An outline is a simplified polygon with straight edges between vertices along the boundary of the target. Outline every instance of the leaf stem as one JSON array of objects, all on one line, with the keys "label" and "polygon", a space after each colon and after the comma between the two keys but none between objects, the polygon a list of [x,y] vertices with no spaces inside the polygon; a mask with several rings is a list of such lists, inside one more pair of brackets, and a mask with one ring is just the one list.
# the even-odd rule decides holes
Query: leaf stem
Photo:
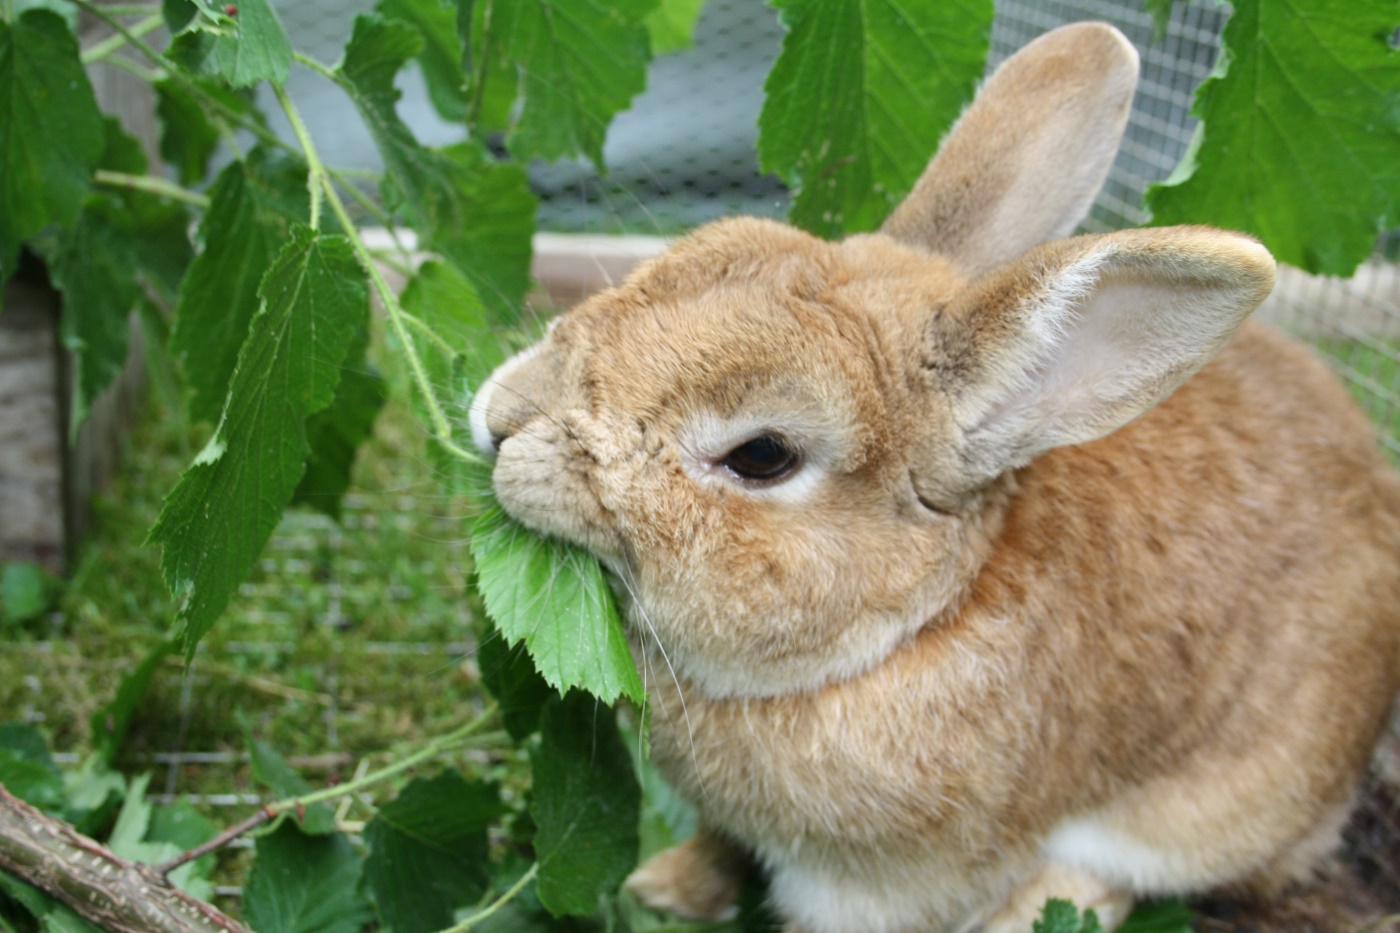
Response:
[{"label": "leaf stem", "polygon": [[[235,839],[285,813],[300,812],[311,805],[343,797],[348,798],[369,786],[399,774],[454,747],[465,743],[498,712],[498,705],[492,701],[477,717],[461,727],[434,739],[417,751],[376,771],[366,773],[363,761],[352,780],[298,797],[286,799],[262,806],[252,815],[205,843],[153,867],[154,871],[163,876],[187,863],[228,844]],[[502,741],[509,737],[503,732],[490,732],[474,737],[481,743]]]},{"label": "leaf stem", "polygon": [[94,179],[98,184],[143,191],[186,203],[204,209],[209,207],[209,199],[203,195],[156,176],[130,174],[99,169],[94,172]]},{"label": "leaf stem", "polygon": [[130,40],[127,36],[140,37],[154,31],[163,25],[163,18],[158,12],[132,26],[128,33],[118,32],[96,43],[87,50],[81,53],[80,59],[83,64],[91,64],[102,60],[114,52],[128,44]]},{"label": "leaf stem", "polygon": [[441,933],[463,933],[492,916],[517,896],[522,889],[536,877],[539,867],[538,861],[531,866],[529,870],[496,900],[486,907],[464,919]]},{"label": "leaf stem", "polygon": [[310,57],[301,52],[293,51],[293,59],[299,63],[319,73],[330,80],[339,84],[341,83],[338,76],[333,69]]},{"label": "leaf stem", "polygon": [[[310,201],[310,226],[314,229],[319,229],[321,206],[323,191],[328,191],[335,196],[328,175],[299,112],[282,87],[273,84],[274,92],[285,113],[301,147],[308,164],[308,189]],[[355,239],[353,226],[348,226],[346,233]]]}]

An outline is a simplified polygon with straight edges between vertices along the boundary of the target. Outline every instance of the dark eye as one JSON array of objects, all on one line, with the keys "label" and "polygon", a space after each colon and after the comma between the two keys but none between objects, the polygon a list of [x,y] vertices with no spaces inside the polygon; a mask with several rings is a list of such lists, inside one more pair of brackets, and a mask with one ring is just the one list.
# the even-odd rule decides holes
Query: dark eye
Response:
[{"label": "dark eye", "polygon": [[743,479],[772,482],[784,478],[795,470],[799,463],[799,455],[796,449],[782,437],[766,434],[754,438],[731,450],[722,460],[723,466]]}]

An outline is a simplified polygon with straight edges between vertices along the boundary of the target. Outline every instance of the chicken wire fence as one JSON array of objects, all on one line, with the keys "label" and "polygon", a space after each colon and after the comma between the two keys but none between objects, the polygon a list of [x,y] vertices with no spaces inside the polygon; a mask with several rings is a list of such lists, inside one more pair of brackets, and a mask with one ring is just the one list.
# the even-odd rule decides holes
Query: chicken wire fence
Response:
[{"label": "chicken wire fence", "polygon": [[[754,151],[763,80],[780,49],[782,32],[772,9],[757,0],[708,0],[690,49],[655,61],[646,92],[615,122],[604,153],[611,172],[605,177],[581,162],[532,169],[543,230],[672,234],[709,219],[738,212],[782,217],[789,200],[780,182],[759,172]],[[1115,23],[1141,52],[1143,73],[1120,154],[1086,227],[1100,231],[1138,224],[1147,219],[1141,204],[1146,187],[1167,177],[1188,146],[1194,126],[1190,113],[1194,90],[1213,68],[1226,11],[1208,0],[1176,5],[1165,35],[1154,43],[1152,22],[1137,0],[1014,0],[998,3],[991,44],[993,65],[1047,29],[1072,21],[1100,19]],[[421,511],[421,500],[408,495],[401,510],[351,494],[340,525],[318,516],[291,515],[265,551],[261,579],[244,586],[245,604],[255,606],[250,637],[223,646],[231,654],[260,655],[285,650],[306,617],[339,634],[347,618],[378,610],[364,604],[367,589],[385,587],[384,569],[358,564],[352,538]],[[1285,269],[1261,314],[1311,341],[1344,376],[1374,419],[1391,456],[1400,459],[1400,275],[1379,253],[1351,280],[1324,279]],[[1400,891],[1400,836],[1392,804],[1400,755],[1387,748],[1381,754],[1349,837],[1355,862],[1389,892]],[[405,663],[405,677],[439,674],[471,651],[464,623],[454,639],[429,612],[400,605],[401,622],[394,636],[351,648],[358,663]],[[316,76],[299,70],[292,77],[291,95],[301,101],[311,131],[336,164],[376,168],[378,157],[347,102]],[[349,13],[369,0],[284,0],[278,8],[296,46],[323,60],[334,60],[348,37]],[[188,793],[188,777],[202,768],[238,761],[239,754],[190,745],[176,725],[168,748],[148,754],[163,775],[151,786],[169,796]],[[358,711],[336,704],[339,655],[328,658],[314,692],[329,699],[305,725],[320,732],[327,770],[345,766],[338,754]],[[420,81],[410,73],[403,81],[402,115],[426,144],[447,144],[459,138],[460,129],[436,118]],[[278,584],[309,561],[321,561],[325,595],[313,606],[305,592]],[[440,561],[463,563],[462,528],[448,517],[441,530]],[[232,790],[194,795],[208,807],[245,807],[258,798]],[[197,714],[198,676],[186,682],[175,724]],[[391,587],[374,599],[409,602],[413,591]]]}]

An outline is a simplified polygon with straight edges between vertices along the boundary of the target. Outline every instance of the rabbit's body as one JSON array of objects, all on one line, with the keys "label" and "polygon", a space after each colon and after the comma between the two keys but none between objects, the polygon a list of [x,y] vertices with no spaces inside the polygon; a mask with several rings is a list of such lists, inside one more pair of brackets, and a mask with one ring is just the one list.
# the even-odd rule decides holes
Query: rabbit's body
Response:
[{"label": "rabbit's body", "polygon": [[618,579],[652,700],[655,759],[702,815],[701,834],[640,868],[629,885],[649,903],[704,917],[727,912],[746,856],[770,871],[774,903],[794,932],[1026,931],[1047,896],[1069,897],[1115,927],[1138,894],[1271,886],[1303,873],[1332,844],[1400,677],[1400,482],[1381,458],[1365,419],[1335,379],[1300,347],[1244,319],[1272,287],[1272,257],[1240,235],[1189,226],[1068,238],[1111,162],[1133,87],[1137,57],[1113,29],[1087,24],[1051,32],[1001,67],[882,232],[830,244],[771,221],[725,220],[701,229],[612,289],[564,315],[540,344],[501,367],[474,400],[472,428],[482,451],[500,450],[493,481],[502,504],[524,524],[593,549]]},{"label": "rabbit's body", "polygon": [[[952,930],[1009,898],[1013,887],[1049,861],[1085,868],[1111,887],[1141,893],[1197,892],[1231,882],[1254,886],[1290,880],[1331,845],[1391,701],[1400,657],[1400,485],[1376,453],[1365,423],[1331,375],[1304,350],[1261,326],[1247,324],[1217,359],[1153,412],[1103,440],[1050,452],[1005,481],[986,509],[988,559],[965,597],[869,673],[808,693],[777,697],[713,699],[670,676],[654,648],[648,661],[654,759],[714,826],[753,847],[773,875],[773,896],[786,914],[811,930]],[[1065,539],[1094,541],[1093,549],[1065,548]]]}]

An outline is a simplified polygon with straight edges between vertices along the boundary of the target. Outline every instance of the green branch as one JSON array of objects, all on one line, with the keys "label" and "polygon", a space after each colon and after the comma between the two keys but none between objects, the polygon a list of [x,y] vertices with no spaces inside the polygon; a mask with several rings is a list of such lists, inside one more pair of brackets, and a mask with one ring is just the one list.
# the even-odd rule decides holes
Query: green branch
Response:
[{"label": "green branch", "polygon": [[[426,369],[411,340],[403,309],[357,230],[294,104],[282,89],[274,86],[274,90],[293,127],[309,167],[309,184],[319,188],[344,231],[360,263],[367,273],[386,312],[390,325],[408,360],[414,381],[427,409],[435,440],[446,450],[462,460],[478,463],[483,462],[479,454],[462,447],[453,441],[452,427],[428,377]],[[312,198],[312,227],[317,224],[320,199],[314,192]],[[341,84],[339,76],[326,71],[337,84]]]},{"label": "green branch", "polygon": [[529,870],[496,900],[485,908],[467,917],[440,933],[463,933],[489,918],[517,896],[522,889],[536,877],[540,864],[534,863]]},{"label": "green branch", "polygon": [[95,44],[81,54],[80,59],[85,64],[91,64],[102,60],[131,41],[129,37],[141,37],[160,28],[165,20],[157,13],[133,25],[128,32],[118,32]]},{"label": "green branch", "polygon": [[143,191],[192,205],[202,209],[208,209],[210,201],[206,196],[155,176],[130,174],[98,169],[94,175],[94,181],[103,185]]}]

